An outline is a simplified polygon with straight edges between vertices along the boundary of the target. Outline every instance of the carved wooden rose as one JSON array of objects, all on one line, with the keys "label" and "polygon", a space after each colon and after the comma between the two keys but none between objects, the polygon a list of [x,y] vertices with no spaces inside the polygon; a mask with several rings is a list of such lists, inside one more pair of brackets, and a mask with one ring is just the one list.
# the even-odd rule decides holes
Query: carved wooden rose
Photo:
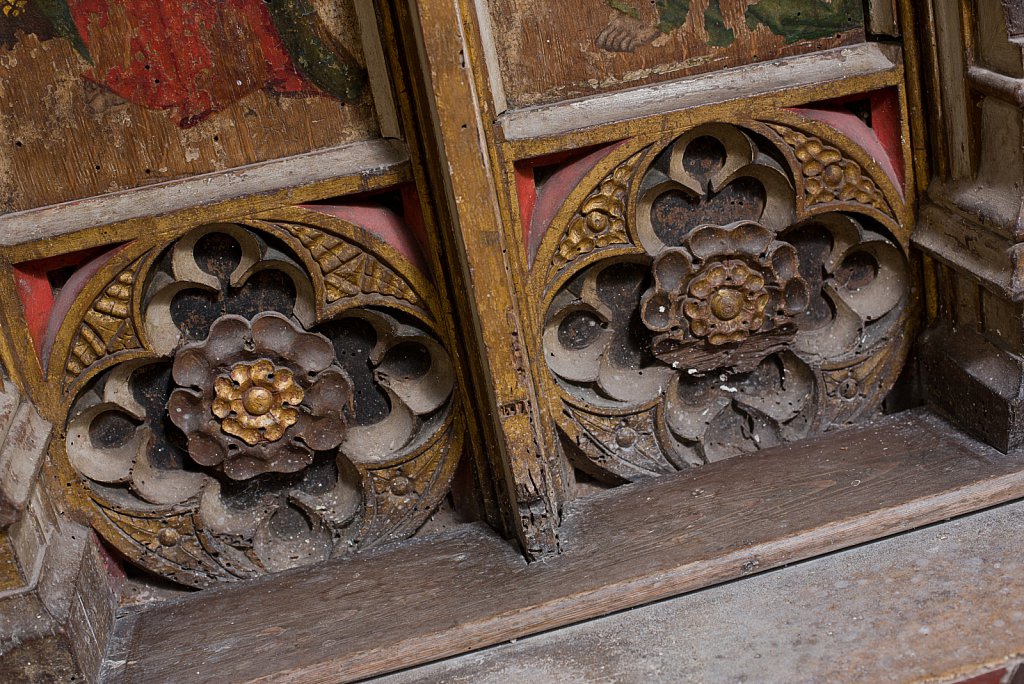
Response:
[{"label": "carved wooden rose", "polygon": [[788,325],[807,305],[809,299],[807,283],[800,277],[796,250],[792,245],[776,240],[770,231],[756,223],[746,222],[727,227],[706,226],[696,229],[686,238],[682,247],[664,249],[653,262],[654,285],[641,300],[642,319],[648,328],[683,341],[706,341],[712,345],[739,343],[760,332]]},{"label": "carved wooden rose", "polygon": [[[82,479],[94,525],[128,557],[170,579],[200,587],[319,561],[414,533],[444,497],[459,454],[461,433],[454,404],[455,376],[449,355],[432,330],[438,314],[422,307],[438,299],[411,266],[359,228],[296,209],[293,221],[209,225],[183,234],[171,243],[158,243],[132,265],[132,278],[113,272],[111,291],[126,301],[123,330],[138,335],[127,352],[91,362],[98,371],[72,401],[65,442],[70,465]],[[316,222],[325,222],[335,233],[317,228]],[[114,310],[102,301],[97,310]]]},{"label": "carved wooden rose", "polygon": [[[543,323],[544,357],[552,374],[556,406],[552,409],[575,464],[596,477],[616,482],[666,473],[805,437],[873,411],[894,380],[906,350],[900,334],[906,324],[909,283],[905,240],[879,183],[840,150],[840,146],[778,124],[741,126],[708,123],[650,148],[623,148],[615,168],[605,168],[581,203],[563,207],[563,229],[540,246],[537,263],[551,263]],[[590,225],[594,207],[611,207],[620,219],[615,232],[601,233],[605,241],[579,239],[580,226]]]},{"label": "carved wooden rose", "polygon": [[353,384],[347,374],[334,363],[334,348],[325,336],[302,331],[284,316],[273,312],[256,316],[251,323],[240,316],[226,315],[216,320],[206,341],[183,346],[174,357],[173,380],[180,386],[171,393],[168,405],[169,418],[187,435],[189,456],[200,465],[217,468],[232,479],[243,480],[265,472],[292,473],[311,464],[314,452],[337,448],[345,438],[347,415],[353,407]]}]

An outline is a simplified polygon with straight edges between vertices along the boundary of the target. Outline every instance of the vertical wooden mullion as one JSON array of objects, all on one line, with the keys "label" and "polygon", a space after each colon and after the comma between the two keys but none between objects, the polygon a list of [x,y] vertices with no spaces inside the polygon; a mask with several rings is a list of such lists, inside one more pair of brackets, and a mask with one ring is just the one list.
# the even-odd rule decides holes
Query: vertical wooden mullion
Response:
[{"label": "vertical wooden mullion", "polygon": [[416,105],[425,112],[423,124],[437,182],[436,198],[446,209],[452,259],[463,274],[464,323],[476,355],[481,417],[494,439],[494,461],[504,477],[513,514],[513,527],[529,559],[557,552],[562,479],[560,459],[545,445],[551,441],[540,416],[521,312],[517,283],[524,282],[521,263],[506,232],[491,145],[488,115],[484,112],[472,63],[483,56],[475,43],[469,39],[472,21],[454,0],[410,0],[403,8],[410,41],[414,41],[418,68],[413,80],[422,80],[424,100]]},{"label": "vertical wooden mullion", "polygon": [[[402,18],[383,9],[381,17],[384,42],[390,46],[388,55],[397,104],[397,119],[410,152],[413,179],[417,192],[420,209],[430,244],[428,259],[432,271],[442,293],[441,309],[445,312],[450,335],[455,338],[451,348],[456,357],[456,368],[464,386],[468,439],[465,455],[473,460],[474,483],[482,517],[501,532],[510,534],[511,508],[504,485],[495,481],[495,469],[491,457],[494,452],[494,437],[488,434],[475,408],[484,404],[482,392],[486,391],[477,380],[483,373],[476,344],[468,343],[457,322],[467,318],[465,298],[456,296],[449,299],[445,293],[455,294],[467,291],[456,259],[452,258],[454,247],[450,232],[439,229],[447,214],[444,206],[437,203],[434,198],[443,196],[443,189],[438,186],[436,172],[428,167],[430,158],[424,138],[421,134],[423,110],[413,104],[425,99],[422,80],[416,77],[411,60],[415,60],[415,48],[400,38]],[[402,9],[388,4],[387,9]]]}]

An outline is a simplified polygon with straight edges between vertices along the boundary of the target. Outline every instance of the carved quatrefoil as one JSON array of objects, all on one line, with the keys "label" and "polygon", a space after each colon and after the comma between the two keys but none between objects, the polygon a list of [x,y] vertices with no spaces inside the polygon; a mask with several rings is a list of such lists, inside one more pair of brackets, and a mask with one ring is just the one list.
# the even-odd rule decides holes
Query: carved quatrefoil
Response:
[{"label": "carved quatrefoil", "polygon": [[[548,290],[542,341],[556,389],[553,412],[576,464],[595,475],[613,481],[631,480],[697,465],[797,439],[847,423],[875,410],[895,379],[905,356],[910,301],[904,230],[878,187],[888,179],[871,179],[835,145],[784,126],[711,124],[692,130],[661,148],[631,153],[615,166],[566,220],[566,228],[548,238],[560,285]],[[578,237],[596,209],[619,216],[619,235],[600,243]]]},{"label": "carved quatrefoil", "polygon": [[[70,405],[65,444],[67,459],[82,483],[82,506],[100,533],[134,562],[176,581],[197,586],[258,575],[324,559],[414,533],[444,498],[458,457],[462,437],[450,357],[433,332],[436,296],[415,269],[393,250],[354,225],[296,209],[283,214],[291,219],[252,221],[251,225],[219,224],[191,231],[168,246],[154,245],[118,272],[114,264],[96,278],[110,280],[84,315],[75,338],[95,333],[97,312],[118,311],[123,317],[116,327],[137,333],[88,357],[72,346],[65,373],[78,369],[65,386],[79,388]],[[125,306],[114,309],[105,303],[114,287]]]}]

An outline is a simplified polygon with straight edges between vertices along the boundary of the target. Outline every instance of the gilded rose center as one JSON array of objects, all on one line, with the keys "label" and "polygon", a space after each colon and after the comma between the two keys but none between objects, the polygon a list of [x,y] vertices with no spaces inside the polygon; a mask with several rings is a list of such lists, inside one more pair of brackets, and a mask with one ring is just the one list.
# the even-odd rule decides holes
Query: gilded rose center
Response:
[{"label": "gilded rose center", "polygon": [[714,293],[710,299],[710,307],[713,314],[720,320],[725,321],[729,321],[735,318],[742,312],[745,299],[744,295],[740,292],[733,289],[723,288]]},{"label": "gilded rose center", "polygon": [[216,395],[211,408],[214,415],[220,419],[221,429],[226,433],[240,438],[250,445],[274,442],[282,438],[288,428],[297,422],[299,413],[296,407],[304,400],[304,390],[296,383],[291,369],[277,366],[268,360],[262,359],[252,363],[238,363],[231,368],[227,376],[221,376],[215,379],[214,384]]},{"label": "gilded rose center", "polygon": [[269,412],[273,406],[274,401],[274,397],[271,391],[263,387],[253,387],[245,393],[243,401],[243,406],[248,413],[258,416],[263,415]]}]

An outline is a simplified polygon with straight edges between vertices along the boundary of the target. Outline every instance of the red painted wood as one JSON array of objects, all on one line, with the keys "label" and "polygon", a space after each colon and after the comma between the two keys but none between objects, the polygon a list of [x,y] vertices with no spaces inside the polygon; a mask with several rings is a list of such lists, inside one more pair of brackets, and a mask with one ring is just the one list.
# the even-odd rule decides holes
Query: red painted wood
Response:
[{"label": "red painted wood", "polygon": [[320,94],[320,90],[298,73],[279,36],[263,0],[194,0],[184,5],[178,0],[68,0],[69,9],[82,39],[91,52],[102,55],[107,32],[127,29],[132,32],[132,52],[115,61],[109,54],[84,75],[127,100],[146,107],[174,110],[174,117],[181,126],[194,125],[210,114],[223,109],[251,92],[265,88],[281,94]]},{"label": "red painted wood", "polygon": [[[524,239],[531,268],[542,240],[551,222],[571,192],[594,167],[622,142],[617,142],[603,147],[569,151],[516,163],[516,183],[519,194]],[[553,166],[557,164],[563,164],[538,186],[534,181],[536,168]],[[521,169],[523,174],[523,182],[519,181]],[[528,211],[523,213],[525,207]]]},{"label": "red painted wood", "polygon": [[520,218],[523,234],[524,246],[529,256],[531,266],[535,252],[531,250],[531,227],[537,196],[535,181],[534,166],[527,164],[517,164],[515,168],[515,177],[516,189],[520,207]]},{"label": "red painted wood", "polygon": [[[19,298],[22,304],[29,334],[41,363],[45,366],[47,356],[57,329],[86,280],[114,255],[117,248],[106,246],[13,265],[12,269]],[[69,267],[77,267],[76,272],[72,275],[56,297],[49,276],[52,272]],[[56,306],[59,300],[62,305]]]},{"label": "red painted wood", "polygon": [[1001,684],[1005,675],[1007,674],[1007,670],[1004,668],[1000,668],[1000,669],[957,682],[956,684]]},{"label": "red painted wood", "polygon": [[401,197],[404,222],[412,232],[419,245],[421,254],[426,251],[428,242],[421,204],[421,196],[413,183],[405,183],[400,186],[399,190]]},{"label": "red painted wood", "polygon": [[817,103],[800,108],[793,108],[789,110],[806,118],[824,123],[844,134],[866,151],[895,184],[901,196],[905,196],[905,183],[904,162],[901,149],[901,124],[898,97],[894,89],[872,93],[870,100],[872,125],[870,126],[842,105],[852,98]]},{"label": "red painted wood", "polygon": [[339,218],[364,229],[375,235],[395,249],[418,269],[425,274],[429,273],[426,267],[422,249],[409,225],[404,222],[401,216],[389,209],[379,205],[367,202],[341,205],[316,204],[304,205],[304,208]]},{"label": "red painted wood", "polygon": [[875,132],[882,146],[894,162],[895,169],[900,180],[901,187],[905,184],[903,148],[902,143],[902,126],[898,93],[896,89],[892,88],[871,93],[872,128]]}]

